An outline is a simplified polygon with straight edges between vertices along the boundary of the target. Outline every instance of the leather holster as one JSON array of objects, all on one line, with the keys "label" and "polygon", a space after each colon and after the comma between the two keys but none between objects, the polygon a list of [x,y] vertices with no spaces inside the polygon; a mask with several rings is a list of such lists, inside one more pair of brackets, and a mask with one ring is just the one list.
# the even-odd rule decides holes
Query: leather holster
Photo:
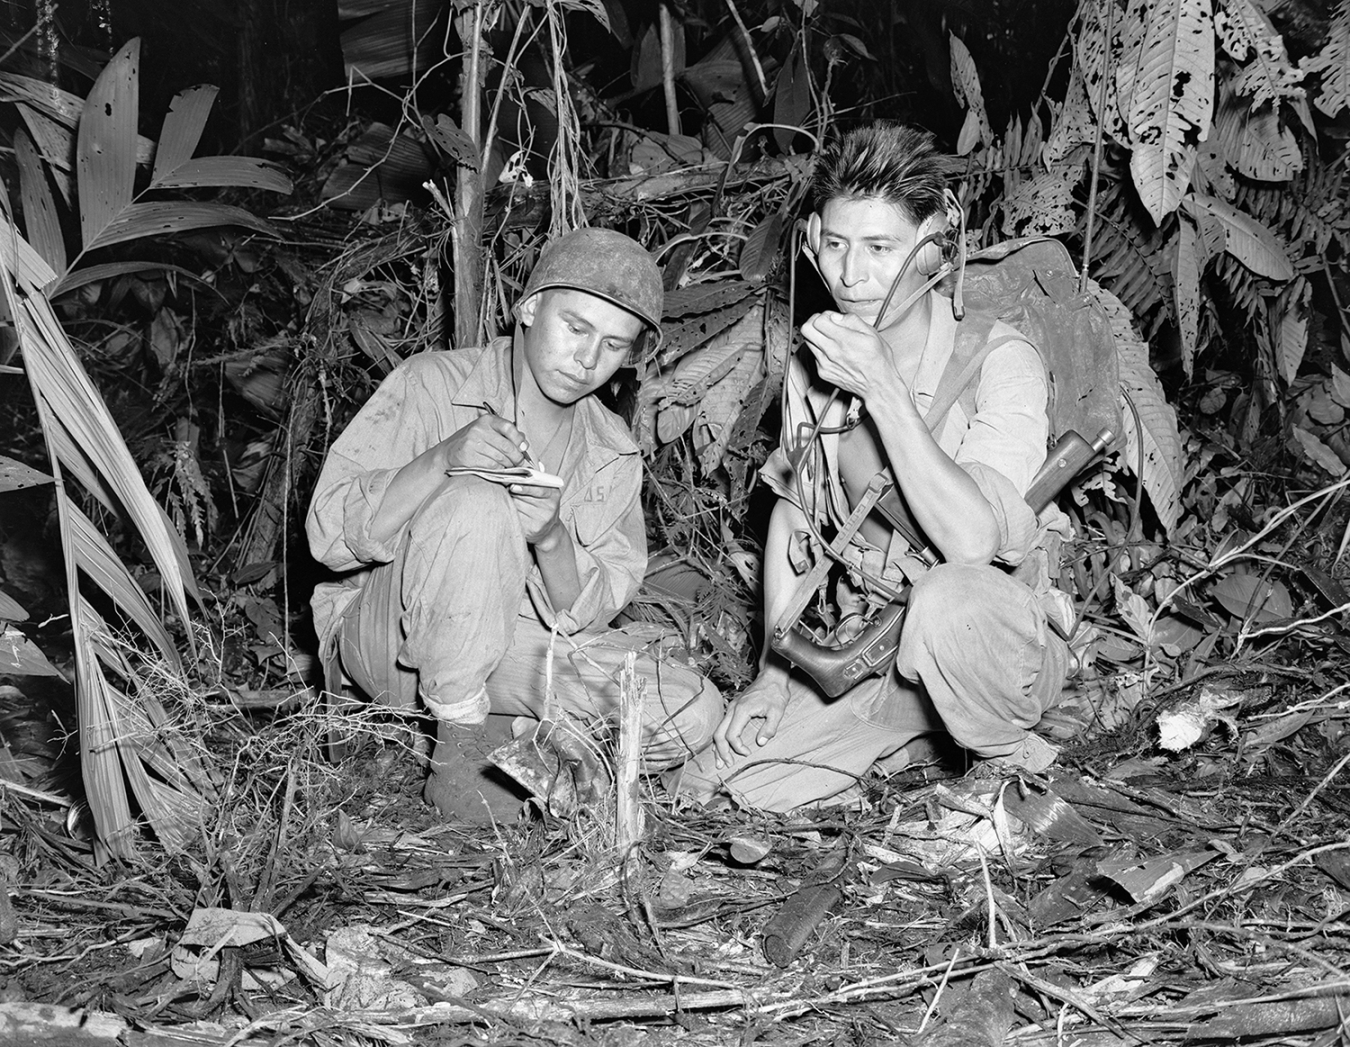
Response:
[{"label": "leather holster", "polygon": [[784,630],[775,630],[770,640],[771,648],[809,675],[822,693],[831,698],[837,698],[868,677],[887,671],[893,663],[898,647],[906,606],[903,602],[897,601],[885,606],[860,635],[843,645],[827,646],[818,643],[797,626]]}]

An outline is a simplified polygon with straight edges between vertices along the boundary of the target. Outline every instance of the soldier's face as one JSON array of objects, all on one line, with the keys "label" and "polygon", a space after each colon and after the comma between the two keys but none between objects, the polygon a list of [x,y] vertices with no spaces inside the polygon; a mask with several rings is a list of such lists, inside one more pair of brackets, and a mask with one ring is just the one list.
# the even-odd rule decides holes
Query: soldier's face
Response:
[{"label": "soldier's face", "polygon": [[[821,232],[816,262],[840,311],[858,316],[874,324],[900,270],[919,238],[919,227],[908,219],[897,205],[877,198],[830,199],[821,211]],[[892,297],[885,324],[893,323],[898,317],[893,308],[925,281],[912,262]]]},{"label": "soldier's face", "polygon": [[599,388],[623,365],[644,329],[644,323],[633,314],[603,299],[582,291],[562,288],[551,288],[529,297],[519,308],[519,319],[526,329],[523,338],[526,362],[541,393],[559,404],[571,404]]}]

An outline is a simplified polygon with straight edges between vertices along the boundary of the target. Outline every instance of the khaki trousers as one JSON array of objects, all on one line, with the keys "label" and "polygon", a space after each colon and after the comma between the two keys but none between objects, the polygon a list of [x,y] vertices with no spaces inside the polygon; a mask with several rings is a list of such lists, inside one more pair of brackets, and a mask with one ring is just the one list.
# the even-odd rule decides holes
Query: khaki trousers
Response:
[{"label": "khaki trousers", "polygon": [[789,684],[790,702],[777,734],[767,744],[719,769],[710,748],[672,774],[669,781],[684,795],[703,803],[722,793],[749,807],[781,812],[837,796],[856,783],[877,761],[893,754],[919,735],[943,730],[979,757],[1017,757],[1044,711],[1058,702],[1070,661],[1067,644],[1049,627],[1045,614],[1030,587],[993,567],[943,564],[926,573],[913,588],[894,672],[865,681],[837,699],[826,699],[805,675],[794,670]]},{"label": "khaki trousers", "polygon": [[[542,624],[525,590],[532,559],[509,495],[502,486],[474,478],[459,478],[418,511],[398,558],[373,569],[339,625],[336,650],[345,674],[372,700],[409,712],[423,707],[441,719],[468,724],[481,723],[489,712],[536,717],[558,709],[588,723],[610,718],[619,707],[619,677],[628,653],[636,653],[636,672],[644,687],[644,761],[649,771],[677,765],[707,744],[723,712],[720,691],[695,670],[672,659],[674,646],[660,629],[642,624],[555,636]],[[550,672],[553,702],[545,703]]]}]

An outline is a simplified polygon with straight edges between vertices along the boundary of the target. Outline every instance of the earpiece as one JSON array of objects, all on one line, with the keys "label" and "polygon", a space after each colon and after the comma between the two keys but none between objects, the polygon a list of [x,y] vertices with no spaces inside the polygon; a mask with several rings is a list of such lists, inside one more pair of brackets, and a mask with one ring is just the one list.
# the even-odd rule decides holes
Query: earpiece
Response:
[{"label": "earpiece", "polygon": [[923,245],[919,250],[915,262],[916,269],[921,275],[928,277],[936,274],[943,264],[946,240],[945,236],[946,228],[945,215],[935,214],[921,222],[917,236],[920,242],[929,237],[936,237]]},{"label": "earpiece", "polygon": [[820,248],[822,223],[819,213],[813,211],[806,220],[805,230],[807,247],[813,254],[818,255]]},{"label": "earpiece", "polygon": [[919,241],[936,234],[935,238],[921,248],[916,259],[916,268],[925,277],[935,275],[959,246],[959,239],[953,242],[953,237],[962,238],[964,229],[964,216],[958,200],[950,190],[944,190],[945,206],[944,211],[933,214],[922,223],[919,230]]}]

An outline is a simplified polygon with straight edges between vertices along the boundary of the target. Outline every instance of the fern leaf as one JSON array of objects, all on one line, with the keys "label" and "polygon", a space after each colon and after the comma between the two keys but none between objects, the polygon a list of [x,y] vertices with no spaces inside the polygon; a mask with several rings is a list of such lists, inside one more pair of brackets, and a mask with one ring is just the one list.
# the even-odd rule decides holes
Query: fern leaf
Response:
[{"label": "fern leaf", "polygon": [[1123,301],[1135,316],[1142,318],[1152,316],[1161,307],[1170,317],[1173,299],[1168,257],[1163,251],[1165,240],[1160,230],[1144,230],[1140,223],[1147,220],[1130,207],[1130,199],[1119,182],[1099,197],[1099,234],[1094,246],[1091,264],[1093,276]]},{"label": "fern leaf", "polygon": [[1264,282],[1229,254],[1225,253],[1215,258],[1213,272],[1228,292],[1234,305],[1242,312],[1248,326],[1263,324],[1265,314],[1265,300],[1262,293]]},{"label": "fern leaf", "polygon": [[1243,175],[1253,179],[1282,182],[1293,178],[1303,165],[1303,158],[1292,130],[1282,123],[1274,106],[1256,111],[1226,84],[1221,92],[1222,100],[1215,118],[1215,134],[1226,162]]},{"label": "fern leaf", "polygon": [[1269,112],[1273,116],[1280,101],[1286,98],[1303,98],[1301,83],[1305,73],[1291,63],[1283,39],[1263,12],[1249,0],[1224,0],[1214,13],[1215,32],[1224,49],[1239,62],[1245,63],[1232,82],[1233,91],[1249,100],[1251,107],[1260,108],[1270,103]]},{"label": "fern leaf", "polygon": [[1122,394],[1129,397],[1122,405],[1126,442],[1123,465],[1131,471],[1136,470],[1141,446],[1143,454],[1143,486],[1165,531],[1171,533],[1180,518],[1181,506],[1180,498],[1184,459],[1175,410],[1167,403],[1163,389],[1149,361],[1148,345],[1138,336],[1128,309],[1116,296],[1089,279],[1090,291],[1107,314],[1117,347]]},{"label": "fern leaf", "polygon": [[1318,54],[1304,59],[1300,64],[1300,69],[1304,74],[1322,73],[1321,79],[1314,103],[1327,116],[1334,117],[1343,109],[1350,105],[1350,0],[1339,0],[1332,18],[1327,42]]},{"label": "fern leaf", "polygon": [[1208,138],[1213,108],[1214,74],[1213,24],[1209,0],[1161,0],[1154,4],[1136,5],[1145,21],[1136,52],[1122,54],[1122,69],[1132,71],[1128,104],[1122,89],[1121,105],[1126,109],[1131,146],[1131,174],[1140,197],[1156,223],[1176,208],[1188,186],[1198,143]]}]

